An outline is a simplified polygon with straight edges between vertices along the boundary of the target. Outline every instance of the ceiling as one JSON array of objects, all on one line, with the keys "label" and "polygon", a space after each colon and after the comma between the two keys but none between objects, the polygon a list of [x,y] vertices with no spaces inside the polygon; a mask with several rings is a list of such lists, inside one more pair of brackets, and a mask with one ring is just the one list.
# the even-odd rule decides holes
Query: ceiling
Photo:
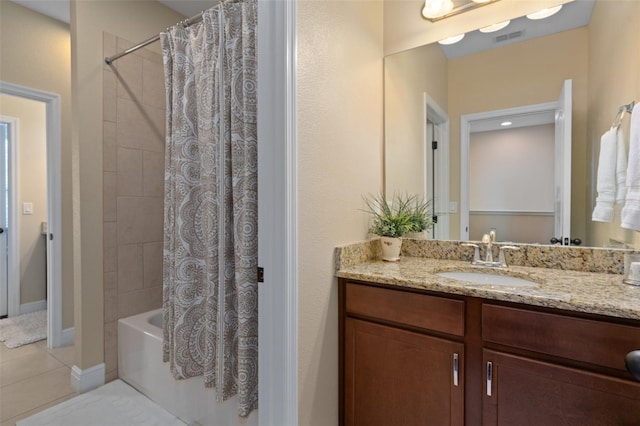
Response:
[{"label": "ceiling", "polygon": [[[12,0],[13,2],[35,11],[53,18],[57,20],[69,23],[70,19],[69,6],[69,0]],[[157,0],[186,17],[193,16],[204,10],[209,8],[219,2],[216,0]]]},{"label": "ceiling", "polygon": [[440,45],[442,50],[448,59],[452,59],[487,50],[523,41],[585,26],[589,23],[595,0],[577,0],[564,4],[559,12],[548,18],[540,20],[533,20],[523,17],[512,20],[507,27],[499,31],[491,33],[483,33],[477,30],[466,33],[464,38],[460,42],[450,45]]},{"label": "ceiling", "polygon": [[[555,111],[548,110],[541,112],[500,116],[496,118],[490,118],[481,120],[477,120],[470,122],[470,133],[475,133],[500,130],[505,130],[526,127],[536,126],[548,124],[555,124]],[[505,126],[501,124],[505,122],[509,122],[512,124]]]},{"label": "ceiling", "polygon": [[[497,32],[486,34],[477,31],[473,31],[466,34],[463,40],[455,44],[441,47],[447,58],[451,59],[494,48],[587,25],[590,19],[595,0],[577,0],[565,4],[558,14],[544,20],[532,21],[524,17],[513,20],[506,28]],[[12,0],[13,2],[58,20],[69,23],[69,0]],[[193,16],[217,3],[217,0],[157,0],[165,5],[187,17]]]},{"label": "ceiling", "polygon": [[[544,20],[532,21],[524,17],[513,20],[505,29],[496,32],[486,34],[479,31],[474,31],[467,33],[462,41],[452,45],[440,46],[447,58],[452,59],[506,45],[580,27],[587,25],[590,19],[595,0],[577,0],[565,4],[558,14]],[[69,23],[69,0],[12,0],[13,2],[58,20]],[[217,4],[219,0],[156,0],[186,17],[190,17]],[[508,117],[514,124],[509,128],[553,123],[554,119],[553,114],[528,114],[523,116]],[[473,133],[504,128],[499,124],[507,118],[502,117],[498,119],[474,123]]]}]

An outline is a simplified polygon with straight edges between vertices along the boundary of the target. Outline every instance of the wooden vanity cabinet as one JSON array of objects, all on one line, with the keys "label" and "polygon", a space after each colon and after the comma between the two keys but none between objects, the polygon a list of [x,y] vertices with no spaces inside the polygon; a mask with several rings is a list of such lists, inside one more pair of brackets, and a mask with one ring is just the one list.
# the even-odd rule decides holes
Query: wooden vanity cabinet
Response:
[{"label": "wooden vanity cabinet", "polygon": [[594,426],[606,425],[629,426],[640,424],[640,385],[613,377],[558,365],[496,351],[484,350],[485,377],[486,383],[483,398],[483,425],[553,426],[557,425]]},{"label": "wooden vanity cabinet", "polygon": [[640,321],[625,320],[466,297],[425,293],[343,279],[339,279],[340,361],[340,425],[454,425],[521,426],[590,425],[640,426],[640,383],[633,381],[625,369],[624,358],[627,353],[640,348]]},{"label": "wooden vanity cabinet", "polygon": [[[482,409],[483,425],[543,425],[547,426],[562,425],[636,425],[640,425],[640,384],[620,377],[626,376],[624,357],[630,351],[640,346],[640,328],[603,320],[596,320],[514,307],[484,303],[482,310],[484,389]],[[577,362],[585,367],[576,368]]]},{"label": "wooden vanity cabinet", "polygon": [[[341,325],[340,372],[340,425],[464,425],[464,343],[454,340],[456,335],[462,337],[464,330],[464,301],[455,300],[358,284],[340,280]],[[451,340],[442,336],[453,332]]]},{"label": "wooden vanity cabinet", "polygon": [[345,337],[345,408],[344,425],[463,425],[464,397],[464,388],[461,374],[455,379],[454,364],[462,365],[464,353],[463,344],[358,319],[346,318]]}]

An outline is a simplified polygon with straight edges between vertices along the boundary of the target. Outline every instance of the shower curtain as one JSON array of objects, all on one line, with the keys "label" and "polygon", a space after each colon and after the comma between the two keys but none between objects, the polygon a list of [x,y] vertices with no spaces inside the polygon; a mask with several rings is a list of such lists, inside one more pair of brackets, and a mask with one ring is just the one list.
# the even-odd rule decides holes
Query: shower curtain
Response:
[{"label": "shower curtain", "polygon": [[258,406],[257,172],[256,26],[257,22],[256,0],[230,1],[222,3],[203,13],[202,22],[190,26],[178,24],[161,34],[167,96],[165,169],[165,207],[163,279],[164,356],[176,380],[203,375],[206,387],[216,387],[219,402],[238,394],[240,416],[246,416]]}]

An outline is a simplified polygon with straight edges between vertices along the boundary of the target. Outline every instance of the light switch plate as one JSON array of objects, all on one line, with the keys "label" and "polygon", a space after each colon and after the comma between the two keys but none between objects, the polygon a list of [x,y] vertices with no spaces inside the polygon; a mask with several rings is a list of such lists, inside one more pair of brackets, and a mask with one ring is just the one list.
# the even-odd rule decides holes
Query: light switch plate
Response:
[{"label": "light switch plate", "polygon": [[457,202],[453,201],[452,200],[449,204],[449,213],[457,213]]},{"label": "light switch plate", "polygon": [[23,202],[23,214],[26,215],[32,215],[33,213],[33,203],[29,202],[25,202],[24,204]]}]

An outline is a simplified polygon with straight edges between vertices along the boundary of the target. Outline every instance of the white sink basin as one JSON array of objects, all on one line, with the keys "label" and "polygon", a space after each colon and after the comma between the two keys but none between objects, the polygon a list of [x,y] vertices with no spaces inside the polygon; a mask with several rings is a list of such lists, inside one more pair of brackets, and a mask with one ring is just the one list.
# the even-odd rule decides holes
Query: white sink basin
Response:
[{"label": "white sink basin", "polygon": [[462,281],[475,284],[485,285],[498,288],[499,287],[538,287],[539,283],[525,279],[491,273],[472,272],[453,271],[437,273],[437,275]]}]

